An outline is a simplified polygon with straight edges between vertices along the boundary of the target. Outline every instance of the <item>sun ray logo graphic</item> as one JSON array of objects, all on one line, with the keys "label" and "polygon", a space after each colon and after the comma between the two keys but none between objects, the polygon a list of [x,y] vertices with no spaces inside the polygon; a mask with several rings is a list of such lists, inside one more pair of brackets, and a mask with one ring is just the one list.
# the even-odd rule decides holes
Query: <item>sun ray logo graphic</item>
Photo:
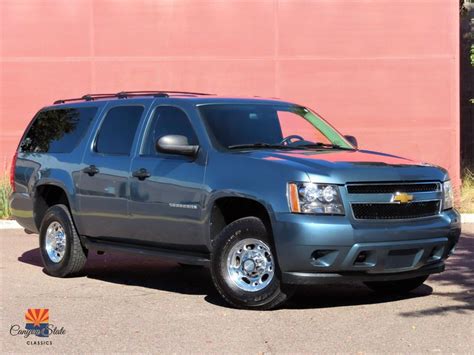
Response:
[{"label": "sun ray logo graphic", "polygon": [[25,314],[26,325],[25,328],[31,330],[35,331],[35,335],[41,337],[49,337],[48,325],[49,327],[49,309],[43,308],[36,309],[30,308]]}]

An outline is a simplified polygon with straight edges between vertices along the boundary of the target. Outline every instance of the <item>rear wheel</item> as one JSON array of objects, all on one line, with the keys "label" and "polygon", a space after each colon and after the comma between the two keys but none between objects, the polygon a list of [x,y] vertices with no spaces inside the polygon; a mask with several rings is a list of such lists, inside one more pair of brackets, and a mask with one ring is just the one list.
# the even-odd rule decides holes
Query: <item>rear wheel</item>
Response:
[{"label": "rear wheel", "polygon": [[53,276],[60,277],[67,277],[79,273],[85,265],[87,258],[87,250],[83,248],[69,212],[67,206],[59,204],[51,207],[47,210],[41,223],[39,241],[40,239],[40,251],[44,266],[47,273]]},{"label": "rear wheel", "polygon": [[246,217],[231,223],[217,236],[211,257],[211,272],[214,283],[218,291],[227,302],[237,308],[256,309],[269,309],[274,308],[286,301],[291,296],[291,290],[281,284],[278,266],[274,251],[268,233],[264,224],[261,220],[255,217]]},{"label": "rear wheel", "polygon": [[387,281],[365,282],[366,286],[377,292],[389,294],[388,293],[400,294],[401,293],[407,293],[415,289],[423,284],[429,276],[422,276],[420,277],[412,278],[403,280]]}]

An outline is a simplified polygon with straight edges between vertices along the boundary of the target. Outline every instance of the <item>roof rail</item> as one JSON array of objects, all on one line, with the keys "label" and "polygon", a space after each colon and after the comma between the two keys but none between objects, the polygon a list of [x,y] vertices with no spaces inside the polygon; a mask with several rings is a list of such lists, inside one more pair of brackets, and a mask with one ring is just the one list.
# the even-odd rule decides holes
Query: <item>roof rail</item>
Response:
[{"label": "roof rail", "polygon": [[88,101],[93,101],[94,99],[103,98],[111,98],[116,97],[116,94],[86,94],[79,98],[73,98],[56,100],[54,103],[55,104],[62,104],[68,102],[75,101],[79,101],[83,100]]},{"label": "roof rail", "polygon": [[83,101],[92,101],[96,99],[115,98],[123,99],[131,97],[142,96],[165,97],[169,97],[169,94],[197,95],[201,96],[204,95],[212,95],[214,94],[196,92],[178,91],[174,91],[161,90],[157,91],[125,91],[119,92],[115,94],[86,94],[79,98],[62,99],[54,101],[54,104],[62,104],[68,102],[85,100]]}]

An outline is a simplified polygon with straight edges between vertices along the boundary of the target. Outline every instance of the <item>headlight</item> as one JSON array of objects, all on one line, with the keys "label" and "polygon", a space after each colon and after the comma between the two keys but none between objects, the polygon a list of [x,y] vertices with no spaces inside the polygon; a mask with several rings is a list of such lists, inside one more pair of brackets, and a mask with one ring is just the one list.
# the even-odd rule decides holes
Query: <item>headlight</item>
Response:
[{"label": "headlight", "polygon": [[288,183],[288,198],[291,212],[295,213],[318,214],[331,214],[344,215],[344,209],[338,186],[336,185],[308,183]]},{"label": "headlight", "polygon": [[453,188],[450,180],[443,182],[443,210],[449,209],[453,208],[454,197]]}]

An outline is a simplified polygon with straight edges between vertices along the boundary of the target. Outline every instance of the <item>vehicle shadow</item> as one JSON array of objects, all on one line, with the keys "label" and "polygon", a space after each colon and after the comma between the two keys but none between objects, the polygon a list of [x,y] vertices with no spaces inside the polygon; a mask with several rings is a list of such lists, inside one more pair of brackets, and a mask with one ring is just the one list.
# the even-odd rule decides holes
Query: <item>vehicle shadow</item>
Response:
[{"label": "vehicle shadow", "polygon": [[[129,286],[135,286],[189,295],[203,295],[205,300],[212,304],[223,307],[230,307],[222,299],[214,288],[208,268],[181,267],[175,263],[161,261],[154,258],[116,252],[101,255],[90,253],[84,273],[84,277]],[[376,294],[360,284],[340,284],[298,288],[293,298],[283,307],[292,309],[325,308],[372,304],[397,301],[403,299],[428,296],[432,293],[432,288],[426,285],[420,287],[412,293],[402,296],[390,296]],[[36,266],[42,267],[42,263],[39,250],[37,247],[24,253],[17,259],[21,262]]]},{"label": "vehicle shadow", "polygon": [[[447,261],[447,270],[443,273],[431,276],[428,283],[435,283],[440,286],[433,290],[427,283],[406,295],[382,295],[372,292],[362,284],[350,283],[308,287],[299,287],[294,296],[284,307],[290,309],[326,308],[373,304],[389,302],[432,295],[448,298],[452,301],[456,301],[455,305],[433,307],[399,314],[404,317],[419,317],[435,315],[445,315],[453,312],[462,313],[474,311],[474,225],[470,225],[468,230],[464,232],[458,245],[456,253]],[[115,252],[102,255],[90,253],[84,273],[85,277],[101,281],[191,295],[203,295],[205,300],[212,304],[224,307],[229,307],[218,294],[213,285],[208,269],[183,267],[171,262],[166,262],[150,257]],[[39,249],[35,248],[24,253],[17,259],[21,262],[39,267],[42,267]]]},{"label": "vehicle shadow", "polygon": [[[175,263],[162,261],[152,257],[142,256],[117,252],[112,252],[101,255],[94,253],[89,254],[86,266],[84,271],[80,276],[103,281],[131,286],[135,286],[185,294],[204,295],[208,295],[213,294],[217,299],[218,295],[215,290],[208,270],[203,267],[183,267]],[[18,261],[39,267],[43,267],[39,249],[36,248],[23,253],[18,259]]]},{"label": "vehicle shadow", "polygon": [[327,308],[378,304],[428,296],[434,291],[429,285],[422,285],[415,290],[407,294],[392,294],[394,295],[382,294],[373,292],[361,283],[353,283],[348,283],[328,284],[310,287],[306,286],[298,288],[295,295],[285,307],[291,309],[306,309]]}]

